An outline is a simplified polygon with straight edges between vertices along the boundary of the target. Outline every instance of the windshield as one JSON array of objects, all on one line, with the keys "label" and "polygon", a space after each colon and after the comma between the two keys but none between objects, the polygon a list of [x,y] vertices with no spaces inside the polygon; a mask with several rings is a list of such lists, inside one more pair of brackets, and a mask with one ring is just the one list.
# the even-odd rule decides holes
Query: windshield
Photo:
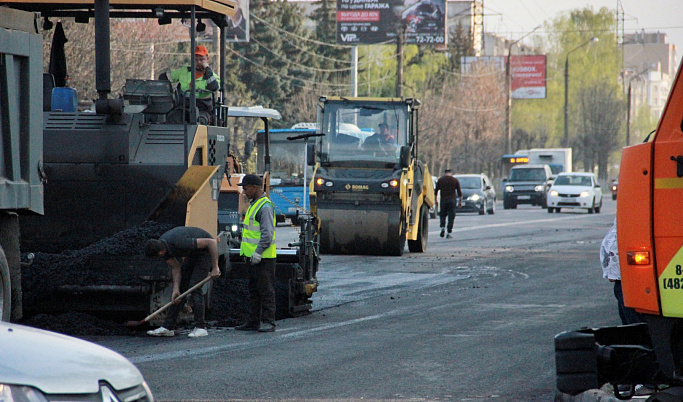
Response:
[{"label": "windshield", "polygon": [[398,162],[401,145],[407,145],[408,119],[406,108],[401,104],[392,105],[383,103],[368,105],[338,104],[332,103],[326,105],[322,127],[322,132],[327,135],[321,138],[321,152],[325,153],[328,162],[353,161],[373,161],[394,163]]},{"label": "windshield", "polygon": [[477,177],[457,177],[460,183],[461,188],[464,189],[477,189],[481,188],[480,181],[481,180]]},{"label": "windshield", "polygon": [[590,176],[581,176],[559,175],[555,180],[553,184],[557,186],[592,186],[592,182]]},{"label": "windshield", "polygon": [[509,181],[526,181],[541,182],[546,180],[545,174],[545,170],[541,168],[526,168],[522,169],[512,169],[510,175]]},{"label": "windshield", "polygon": [[286,137],[296,135],[296,133],[289,133],[285,132],[279,133],[270,132],[270,148],[271,164],[270,181],[271,185],[302,185],[304,181],[304,169],[308,169],[306,177],[310,179],[312,172],[312,168],[306,165],[306,160],[305,156],[306,148],[306,143],[302,140],[287,140]]}]

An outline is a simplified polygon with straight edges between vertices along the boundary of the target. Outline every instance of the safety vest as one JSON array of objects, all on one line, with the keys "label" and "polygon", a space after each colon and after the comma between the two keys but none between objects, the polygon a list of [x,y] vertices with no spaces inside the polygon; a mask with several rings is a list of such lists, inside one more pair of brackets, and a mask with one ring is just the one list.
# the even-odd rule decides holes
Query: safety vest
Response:
[{"label": "safety vest", "polygon": [[[172,82],[179,82],[182,91],[188,91],[190,88],[192,76],[195,70],[188,67],[181,67],[181,68],[171,71],[170,76]],[[208,84],[219,79],[215,72],[209,80],[205,80],[204,77],[196,78],[195,85],[197,90],[206,90]],[[196,91],[196,97],[202,99],[207,98],[211,98],[211,92]]]},{"label": "safety vest", "polygon": [[[253,204],[249,206],[243,222],[242,240],[240,248],[240,255],[251,257],[257,248],[261,235],[259,222],[255,220],[256,214],[266,202],[273,205],[271,201],[266,197],[262,197]],[[275,232],[273,234],[273,244],[263,251],[262,258],[276,258]],[[273,208],[273,222],[275,222],[275,214]]]}]

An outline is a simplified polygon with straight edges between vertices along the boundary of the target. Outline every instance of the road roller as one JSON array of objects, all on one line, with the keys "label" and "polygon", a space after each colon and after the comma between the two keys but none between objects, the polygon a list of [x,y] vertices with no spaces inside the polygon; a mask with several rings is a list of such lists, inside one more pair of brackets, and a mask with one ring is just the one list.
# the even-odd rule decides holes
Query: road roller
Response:
[{"label": "road roller", "polygon": [[320,252],[331,254],[402,255],[407,240],[409,252],[425,252],[427,248],[429,209],[435,202],[433,182],[426,164],[418,158],[418,114],[420,100],[412,98],[357,98],[320,96],[319,101],[315,140],[307,146],[307,163],[314,167],[313,179],[310,183],[310,209],[320,220]]}]

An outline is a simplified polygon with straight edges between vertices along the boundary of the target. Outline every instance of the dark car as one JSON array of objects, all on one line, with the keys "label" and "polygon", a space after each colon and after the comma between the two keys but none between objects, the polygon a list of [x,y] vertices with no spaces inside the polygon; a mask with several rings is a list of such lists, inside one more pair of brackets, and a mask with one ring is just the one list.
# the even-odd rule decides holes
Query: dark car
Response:
[{"label": "dark car", "polygon": [[504,209],[514,209],[520,204],[530,204],[536,206],[546,207],[546,199],[548,190],[552,183],[551,177],[553,176],[551,169],[547,164],[533,165],[521,165],[515,166],[511,169],[509,177],[504,185],[504,200],[503,198]]},{"label": "dark car", "polygon": [[489,178],[484,174],[460,174],[455,176],[459,181],[463,195],[462,200],[462,206],[457,212],[477,212],[481,215],[488,214],[495,214],[496,193]]},{"label": "dark car", "polygon": [[440,27],[444,25],[444,14],[438,6],[429,2],[420,2],[410,7],[403,12],[402,17],[406,26],[407,32],[427,32],[438,31]]}]

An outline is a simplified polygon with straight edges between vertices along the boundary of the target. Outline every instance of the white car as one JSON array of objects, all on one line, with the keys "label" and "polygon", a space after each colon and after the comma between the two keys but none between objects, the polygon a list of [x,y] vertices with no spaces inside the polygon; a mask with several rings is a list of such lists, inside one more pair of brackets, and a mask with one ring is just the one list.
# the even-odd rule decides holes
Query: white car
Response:
[{"label": "white car", "polygon": [[64,401],[99,402],[106,401],[153,402],[154,398],[141,373],[134,365],[121,355],[107,348],[89,342],[64,335],[7,322],[0,322],[0,401],[22,401],[43,402],[59,400]]},{"label": "white car", "polygon": [[547,195],[547,205],[548,213],[559,212],[562,208],[573,209],[585,209],[590,213],[594,212],[599,213],[602,206],[602,192],[594,173],[577,173],[560,173],[555,179]]}]

